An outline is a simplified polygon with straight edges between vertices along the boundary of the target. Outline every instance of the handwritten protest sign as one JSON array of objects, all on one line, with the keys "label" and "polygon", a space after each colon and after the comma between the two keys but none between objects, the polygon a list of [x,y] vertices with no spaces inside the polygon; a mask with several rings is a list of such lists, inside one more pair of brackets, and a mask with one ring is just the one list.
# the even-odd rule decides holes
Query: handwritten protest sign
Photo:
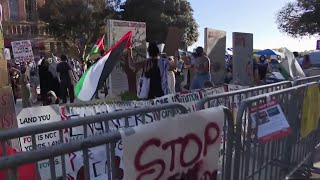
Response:
[{"label": "handwritten protest sign", "polygon": [[17,123],[15,109],[14,100],[12,90],[12,88],[8,86],[6,87],[0,88],[0,128],[2,129],[15,128],[17,127]]},{"label": "handwritten protest sign", "polygon": [[125,169],[124,174],[124,179],[128,180],[171,179],[216,179],[218,169],[218,163],[220,143],[220,139],[222,132],[222,127],[224,119],[224,114],[222,108],[209,109],[178,117],[171,120],[160,121],[143,126],[134,127],[134,134],[126,135],[122,131],[123,147],[123,160]]},{"label": "handwritten protest sign", "polygon": [[[54,106],[46,106],[30,108],[23,109],[18,115],[17,120],[19,128],[32,126],[50,123],[62,121],[59,112],[59,105]],[[59,137],[59,131],[55,131],[51,132],[48,132],[36,135],[36,141],[37,149],[39,149],[57,145],[61,143]],[[38,161],[38,166],[41,178],[45,180],[50,179],[50,167],[49,160]],[[32,140],[31,136],[29,136],[20,138],[21,145],[22,151],[30,151],[33,149],[32,144]],[[62,176],[62,170],[61,157],[55,158],[55,163],[57,176]],[[66,163],[66,167],[69,168],[68,163]]]},{"label": "handwritten protest sign", "polygon": [[252,107],[250,110],[250,116],[252,120],[252,127],[253,129],[257,129],[257,138],[263,143],[274,140],[286,136],[291,133],[291,129],[286,119],[280,106],[277,101],[274,100],[263,105]]},{"label": "handwritten protest sign", "polygon": [[15,41],[11,42],[14,58],[16,62],[26,62],[33,61],[34,59],[34,57],[32,49],[31,41],[29,40],[25,40],[21,41]]}]

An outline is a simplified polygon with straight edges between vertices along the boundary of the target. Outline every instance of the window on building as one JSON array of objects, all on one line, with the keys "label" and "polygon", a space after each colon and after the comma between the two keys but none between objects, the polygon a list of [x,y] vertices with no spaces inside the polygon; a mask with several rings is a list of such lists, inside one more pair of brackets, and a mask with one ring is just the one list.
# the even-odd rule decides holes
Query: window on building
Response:
[{"label": "window on building", "polygon": [[19,0],[11,0],[7,1],[9,2],[9,8],[10,20],[14,21],[18,21],[19,19]]},{"label": "window on building", "polygon": [[29,21],[34,21],[36,18],[36,0],[25,0],[26,17],[26,20]]}]

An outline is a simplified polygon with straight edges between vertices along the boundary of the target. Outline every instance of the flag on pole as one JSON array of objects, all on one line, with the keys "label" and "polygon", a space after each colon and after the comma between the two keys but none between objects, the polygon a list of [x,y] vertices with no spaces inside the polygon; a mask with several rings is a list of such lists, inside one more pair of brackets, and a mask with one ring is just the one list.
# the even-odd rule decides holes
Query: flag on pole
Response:
[{"label": "flag on pole", "polygon": [[75,94],[78,99],[84,101],[90,101],[94,95],[99,85],[107,79],[110,74],[117,63],[120,62],[121,57],[120,59],[121,54],[125,48],[129,48],[131,42],[132,32],[130,31],[124,36],[109,50],[107,52],[102,58],[88,69],[83,75],[75,87]]},{"label": "flag on pole", "polygon": [[93,55],[97,54],[101,51],[104,51],[105,49],[104,45],[104,41],[105,35],[103,35],[97,42],[95,46],[92,48],[90,52],[87,56],[85,60],[88,61]]}]

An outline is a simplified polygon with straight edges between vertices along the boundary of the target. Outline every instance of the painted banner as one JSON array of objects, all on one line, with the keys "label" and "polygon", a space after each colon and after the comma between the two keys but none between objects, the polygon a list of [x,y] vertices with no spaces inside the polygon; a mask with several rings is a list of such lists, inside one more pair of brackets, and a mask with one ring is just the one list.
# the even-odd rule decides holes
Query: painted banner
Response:
[{"label": "painted banner", "polygon": [[143,126],[134,127],[134,134],[127,134],[122,131],[123,147],[123,160],[125,169],[124,174],[124,180],[130,180],[169,179],[193,179],[197,180],[204,179],[209,179],[216,180],[219,169],[218,165],[220,145],[224,115],[222,108],[217,108],[213,109],[208,109],[186,115],[179,116],[171,120],[161,121]]},{"label": "painted banner", "polygon": [[[140,108],[155,105],[166,104],[175,102],[180,103],[188,108],[189,112],[193,112],[196,111],[197,103],[201,100],[203,95],[206,91],[201,90],[184,94],[171,94],[149,101],[138,101],[102,104],[98,105],[93,105],[82,107],[61,107],[61,115],[65,120],[83,117],[94,116],[98,114],[109,113],[137,108]],[[114,131],[124,129],[128,127],[136,127],[145,124],[152,124],[161,120],[173,118],[172,110],[164,110],[159,112],[155,112],[147,113],[143,118],[143,115],[137,115],[120,119],[108,121],[108,130],[104,123],[97,123],[88,125],[87,130],[88,136],[98,135],[110,131]],[[107,162],[106,151],[105,145],[89,149],[90,153],[90,175],[91,179],[107,179],[108,171],[106,170],[106,164],[102,162]],[[72,169],[68,173],[68,177],[77,178],[80,173],[83,169],[83,163],[82,152],[76,152],[71,154],[70,155],[70,162]],[[64,132],[64,136],[68,142],[85,138],[84,137],[84,131],[83,127],[75,127]],[[118,141],[115,146],[116,162],[120,172],[119,177],[120,179],[123,175],[122,173],[124,168],[123,163],[123,141]],[[217,88],[216,93],[221,92],[221,88]],[[211,91],[207,94],[212,94],[212,89],[208,89]],[[181,114],[178,110],[174,114]]]},{"label": "painted banner", "polygon": [[[110,47],[116,43],[123,36],[130,31],[133,32],[131,45],[133,49],[133,57],[134,61],[142,61],[146,59],[146,23],[142,22],[121,21],[119,20],[108,20],[107,29],[108,27],[108,47]],[[124,56],[121,63],[116,66],[109,77],[109,95],[116,96],[129,90],[129,85],[128,78],[131,78],[131,76],[135,76],[136,80],[141,77],[136,74],[137,73],[128,74],[130,70],[127,64],[126,56]],[[135,86],[137,84],[133,82]]]},{"label": "painted banner", "polygon": [[[103,179],[108,179],[108,175],[107,166],[109,163],[107,160],[106,150],[106,146],[100,146],[92,148],[88,149],[90,156],[89,161],[89,165],[90,179],[96,180]],[[83,174],[84,167],[83,160],[83,151],[75,152],[70,154],[70,159],[71,169],[67,172],[69,179],[84,179]],[[71,110],[71,114],[64,114],[64,116],[68,115],[70,119],[76,119],[82,117],[94,116],[98,114],[105,113],[109,112],[107,106],[97,108],[93,106],[84,107],[74,108]],[[81,125],[81,127],[75,127],[68,130],[64,132],[64,138],[67,139],[66,142],[71,142],[71,141],[84,139],[84,129]],[[88,124],[87,131],[87,135],[90,136],[100,135],[109,131],[106,128],[104,123],[96,123],[94,124]],[[95,111],[99,108],[99,112]]]},{"label": "painted banner", "polygon": [[224,31],[207,28],[205,28],[205,51],[210,59],[211,65],[211,74],[212,80],[215,85],[223,85],[225,82],[225,75],[226,77],[225,70],[225,62],[226,42],[226,32]]},{"label": "painted banner", "polygon": [[249,86],[253,85],[253,34],[246,33],[242,33],[234,32],[233,35],[233,83],[238,85]]},{"label": "painted banner", "polygon": [[[31,108],[22,109],[17,118],[18,126],[19,128],[32,126],[50,123],[57,122],[61,121],[58,104],[53,106],[43,106]],[[36,135],[36,141],[37,149],[40,149],[53,146],[60,144],[59,131],[51,131],[53,132],[48,132]],[[38,168],[40,173],[41,179],[47,180],[51,178],[50,167],[49,160],[38,161]],[[22,151],[30,151],[33,149],[32,144],[32,139],[30,135],[25,137],[21,137],[20,140]],[[55,164],[56,172],[57,176],[62,176],[62,162],[60,157],[55,157]],[[70,166],[67,160],[66,164],[67,172]]]},{"label": "painted banner", "polygon": [[309,135],[313,130],[317,129],[320,111],[320,95],[319,88],[317,84],[316,84],[309,86],[306,91],[303,102],[303,108],[301,126],[300,132],[302,137],[305,137]]},{"label": "painted banner", "polygon": [[260,142],[265,143],[270,141],[275,140],[288,135],[291,133],[291,129],[281,108],[278,102],[274,100],[264,104],[263,104],[259,106],[252,107],[250,110],[250,116],[252,120],[252,127],[253,129],[257,129],[257,138],[258,138]]},{"label": "painted banner", "polygon": [[24,40],[22,41],[15,41],[11,42],[14,58],[16,62],[29,62],[34,60],[34,55],[32,49],[31,41],[29,40]]}]

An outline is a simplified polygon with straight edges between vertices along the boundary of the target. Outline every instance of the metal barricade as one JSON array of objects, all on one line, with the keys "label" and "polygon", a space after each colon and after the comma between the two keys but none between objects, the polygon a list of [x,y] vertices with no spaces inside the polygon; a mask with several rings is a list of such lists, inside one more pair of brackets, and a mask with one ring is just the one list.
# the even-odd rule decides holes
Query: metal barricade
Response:
[{"label": "metal barricade", "polygon": [[[9,159],[14,158],[10,156],[6,156],[6,141],[13,139],[29,136],[31,136],[32,142],[32,151],[44,153],[42,154],[47,155],[47,151],[51,151],[52,148],[59,152],[59,148],[51,147],[37,150],[36,137],[37,133],[38,134],[55,131],[59,131],[59,136],[60,142],[64,142],[63,131],[65,129],[82,126],[84,130],[84,138],[83,142],[68,142],[69,146],[65,147],[68,149],[75,149],[73,146],[80,145],[76,147],[82,146],[86,146],[84,142],[101,142],[102,138],[100,136],[100,141],[98,137],[96,136],[89,138],[87,134],[87,129],[89,124],[99,123],[103,123],[106,128],[106,134],[109,130],[108,122],[115,119],[124,119],[127,128],[128,127],[129,121],[130,116],[142,115],[142,117],[145,117],[147,113],[156,112],[160,113],[162,111],[166,110],[170,110],[173,117],[177,114],[177,110],[182,114],[188,113],[187,109],[183,105],[175,103],[170,104],[161,105],[142,108],[124,111],[120,111],[112,113],[106,114],[102,114],[94,116],[75,119],[70,119],[70,120],[47,124],[29,127],[14,129],[9,129],[0,131],[0,136],[3,154],[5,157],[0,160],[0,164],[2,164],[1,169],[5,169],[7,179],[9,179],[9,169],[4,168],[13,168],[12,171],[15,172],[17,171],[16,167],[10,166],[6,166]],[[55,156],[61,156],[62,162],[62,172],[64,179],[66,176],[66,167],[64,162],[65,158],[61,153]],[[89,159],[88,148],[83,150],[84,155],[84,165],[87,166],[89,165]],[[28,157],[28,154],[34,154],[33,158],[35,158],[39,155],[30,151],[19,154],[19,155],[25,157],[16,161],[23,161],[23,159]],[[54,157],[46,156],[50,160],[50,164],[53,163],[54,165]],[[118,133],[114,133],[103,136],[106,137],[114,137]],[[85,169],[85,176],[88,177],[89,173],[88,169]],[[106,150],[108,153],[111,146],[107,146]],[[51,174],[53,180],[55,177],[55,173]],[[28,161],[29,164],[33,161]],[[38,171],[36,176],[39,176]],[[141,122],[145,124],[145,121]],[[79,147],[78,150],[82,150]],[[37,164],[35,164],[37,170]],[[14,180],[17,177],[13,177]],[[90,138],[87,140],[85,139]]]},{"label": "metal barricade", "polygon": [[[85,172],[85,179],[90,179],[88,160],[89,157],[87,153],[89,148],[106,145],[107,155],[112,157],[108,161],[111,167],[108,166],[109,178],[110,179],[116,180],[118,176],[114,161],[115,150],[114,150],[115,142],[121,140],[121,135],[119,131],[114,131],[105,134],[88,137],[82,140],[77,140],[64,144],[60,144],[49,148],[39,149],[36,150],[4,157],[0,158],[0,170],[7,169],[12,169],[15,173],[19,166],[44,160],[49,159],[50,167],[51,179],[56,179],[56,171],[54,162],[54,158],[60,156],[74,152],[82,151],[84,155],[83,157]],[[62,128],[61,130],[65,128],[70,128],[74,126],[75,121],[70,122],[66,121],[61,123],[54,123],[44,126],[38,126],[31,128],[21,128],[19,132],[19,136],[25,136],[31,134],[31,130],[34,129],[36,134]],[[91,121],[87,123],[102,122],[125,116],[130,116],[137,113],[133,111],[123,111],[125,112],[101,115],[90,118],[81,118],[76,121]],[[232,172],[227,168],[231,166],[232,156],[232,152],[230,148],[224,158],[222,175],[226,177],[222,179],[228,179]],[[226,108],[224,108],[225,117],[227,122],[231,125],[233,122],[231,112]],[[233,128],[229,128],[227,134],[229,134],[231,139],[226,146],[231,148],[233,140]],[[160,110],[159,106],[154,108],[141,110],[141,112],[146,113],[151,110]],[[5,138],[14,138],[19,137],[14,135],[11,131]],[[134,132],[131,127],[124,130],[124,132],[129,134]],[[186,113],[184,109],[179,106],[170,105],[173,107],[177,107]],[[10,178],[13,180],[17,179],[16,174]],[[76,126],[81,125],[81,123],[77,123]],[[6,133],[1,133],[2,137]]]},{"label": "metal barricade", "polygon": [[[316,140],[316,134],[319,134],[320,130],[316,130],[310,134],[305,138],[300,137],[300,129],[304,94],[307,87],[317,83],[314,82],[261,95],[249,98],[242,101],[237,117],[237,121],[235,137],[233,169],[234,169],[232,180],[246,180],[250,179],[267,180],[271,180],[284,179],[288,174],[292,175],[297,172],[301,177],[309,175],[312,164],[310,159],[315,150],[316,145],[319,143],[319,138]],[[281,107],[292,130],[290,135],[264,144],[259,142],[257,135],[257,129],[252,127],[253,122],[248,110],[271,101],[272,100],[276,100]],[[302,166],[302,162],[306,162],[305,166]]]},{"label": "metal barricade", "polygon": [[229,102],[241,104],[242,99],[243,99],[254,96],[279,90],[287,88],[292,87],[292,83],[289,81],[283,81],[285,82],[281,82],[267,85],[259,86],[258,86],[251,88],[240,90],[224,93],[218,94],[214,96],[205,98],[198,103],[198,110],[207,108],[206,107],[204,106],[208,103],[208,108],[222,105],[227,107],[231,110],[233,109],[232,104]]},{"label": "metal barricade", "polygon": [[307,83],[320,81],[320,75],[316,76],[314,76],[298,79],[294,80],[293,83],[294,86],[305,84]]}]

